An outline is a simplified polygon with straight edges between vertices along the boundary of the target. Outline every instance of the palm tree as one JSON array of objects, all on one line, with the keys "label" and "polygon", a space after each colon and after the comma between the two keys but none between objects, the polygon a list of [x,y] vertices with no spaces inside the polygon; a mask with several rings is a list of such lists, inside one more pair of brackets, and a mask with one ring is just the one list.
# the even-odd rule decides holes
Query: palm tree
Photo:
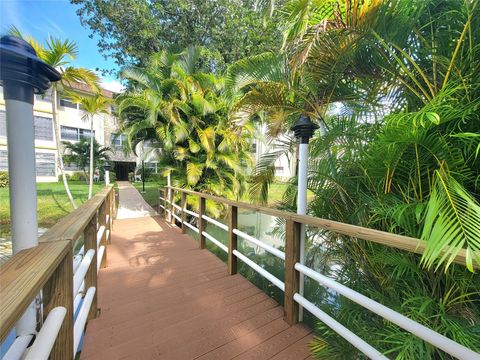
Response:
[{"label": "palm tree", "polygon": [[91,148],[89,139],[83,138],[77,142],[63,142],[65,152],[64,157],[65,162],[69,164],[75,164],[82,169],[87,183],[89,178],[87,171],[87,168],[90,168],[90,159],[93,158],[94,160],[94,167],[98,167],[105,163],[109,158],[108,153],[112,150],[107,147],[100,147],[100,144],[94,139],[93,146],[93,157],[91,156],[90,151]]},{"label": "palm tree", "polygon": [[151,146],[160,156],[160,165],[165,169],[165,173],[172,173],[173,181],[178,185],[233,198],[241,195],[245,188],[245,168],[250,159],[248,140],[253,130],[249,123],[239,125],[227,120],[228,106],[223,95],[223,79],[212,74],[201,73],[196,71],[200,58],[200,48],[190,48],[179,54],[164,52],[154,55],[146,68],[135,68],[124,71],[124,77],[130,80],[132,90],[118,97],[118,109],[132,149],[140,141],[150,140]]},{"label": "palm tree", "polygon": [[24,37],[20,31],[16,28],[12,27],[9,32],[13,35],[18,36],[23,38],[33,46],[37,53],[38,57],[61,73],[62,79],[58,82],[52,83],[51,91],[52,105],[52,115],[54,127],[57,152],[58,164],[65,190],[70,201],[75,210],[77,206],[69,188],[67,179],[65,173],[63,158],[63,145],[61,141],[60,130],[60,126],[58,118],[58,91],[71,88],[72,83],[85,83],[94,90],[98,90],[99,78],[94,72],[85,68],[77,67],[70,65],[78,54],[78,48],[76,43],[67,39],[63,40],[57,38],[49,37],[46,41],[45,45],[39,43],[32,37],[28,36]]},{"label": "palm tree", "polygon": [[111,101],[110,99],[98,93],[97,93],[92,96],[79,96],[75,93],[71,93],[70,96],[74,102],[80,104],[83,114],[82,119],[90,122],[90,153],[89,160],[90,158],[89,175],[89,191],[88,198],[91,199],[93,191],[93,186],[94,156],[94,143],[95,139],[93,127],[93,120],[96,115],[104,114],[109,112]]}]

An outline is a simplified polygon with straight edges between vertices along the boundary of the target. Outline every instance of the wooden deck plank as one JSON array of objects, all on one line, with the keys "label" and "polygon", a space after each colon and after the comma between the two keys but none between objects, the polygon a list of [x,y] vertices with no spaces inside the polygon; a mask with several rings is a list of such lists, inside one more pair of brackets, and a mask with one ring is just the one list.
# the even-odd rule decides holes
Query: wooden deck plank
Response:
[{"label": "wooden deck plank", "polygon": [[299,325],[291,328],[283,319],[283,309],[272,299],[240,275],[228,276],[226,265],[214,255],[206,250],[200,250],[198,242],[158,217],[140,218],[116,221],[109,250],[108,267],[100,272],[98,305],[101,310],[100,316],[90,321],[88,325],[81,357],[88,360],[99,359],[228,359],[238,356],[248,358],[257,352],[256,359],[294,359],[297,352],[299,360],[309,356],[307,344],[310,339],[309,330]]}]

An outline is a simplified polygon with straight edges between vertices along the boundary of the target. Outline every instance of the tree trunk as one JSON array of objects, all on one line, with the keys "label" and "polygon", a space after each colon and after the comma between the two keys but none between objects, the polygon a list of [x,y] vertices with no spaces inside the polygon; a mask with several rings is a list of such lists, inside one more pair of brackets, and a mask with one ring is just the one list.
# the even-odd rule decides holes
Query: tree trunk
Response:
[{"label": "tree trunk", "polygon": [[92,196],[93,188],[93,166],[94,162],[93,155],[94,140],[93,129],[93,115],[90,115],[90,160],[89,158],[90,163],[89,184],[89,190],[88,198],[89,200]]},{"label": "tree trunk", "polygon": [[57,97],[58,94],[56,85],[54,84],[52,87],[52,114],[55,137],[56,146],[57,150],[58,166],[63,182],[66,193],[74,209],[77,209],[77,206],[70,191],[64,168],[63,157],[63,149],[60,137],[60,126],[58,118],[57,107],[58,106]]}]

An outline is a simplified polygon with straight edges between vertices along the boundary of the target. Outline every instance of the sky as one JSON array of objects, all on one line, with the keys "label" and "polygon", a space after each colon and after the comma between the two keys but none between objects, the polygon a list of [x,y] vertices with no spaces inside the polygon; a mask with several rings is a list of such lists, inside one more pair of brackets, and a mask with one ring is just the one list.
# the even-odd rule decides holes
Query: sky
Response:
[{"label": "sky", "polygon": [[[79,55],[74,61],[75,66],[83,67],[95,70],[98,68],[103,69],[119,69],[112,59],[105,59],[98,51],[96,38],[89,38],[90,30],[85,28],[80,24],[80,20],[76,13],[77,5],[70,4],[69,0],[0,0],[0,32],[3,36],[13,24],[20,29],[22,33],[33,36],[37,41],[41,42],[50,36],[58,37],[62,39],[67,39],[75,41],[78,46]],[[121,90],[121,85],[114,75],[103,77],[102,86],[107,89],[117,92]]]}]

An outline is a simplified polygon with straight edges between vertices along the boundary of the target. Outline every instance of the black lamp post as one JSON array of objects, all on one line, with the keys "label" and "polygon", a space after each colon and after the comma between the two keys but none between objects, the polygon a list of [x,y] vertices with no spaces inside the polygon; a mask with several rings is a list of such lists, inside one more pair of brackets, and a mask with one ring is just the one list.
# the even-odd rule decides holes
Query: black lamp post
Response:
[{"label": "black lamp post", "polygon": [[141,191],[145,192],[145,171],[144,160],[142,160],[142,188],[143,190]]},{"label": "black lamp post", "polygon": [[109,171],[111,167],[110,163],[109,162],[105,162],[103,165],[105,176],[105,184],[107,187],[110,183],[110,180]]},{"label": "black lamp post", "polygon": [[[317,124],[313,123],[308,116],[302,114],[294,125],[290,128],[294,133],[299,142],[299,150],[298,156],[299,160],[298,165],[297,205],[297,213],[305,216],[307,207],[307,190],[308,168],[308,158],[309,154],[308,149],[308,144],[315,131],[320,127]],[[300,231],[300,263],[304,264],[305,256],[305,225],[302,224]],[[303,296],[304,288],[303,274],[300,274],[299,293]],[[300,306],[299,313],[299,317],[301,321],[303,317],[303,310]]]}]

